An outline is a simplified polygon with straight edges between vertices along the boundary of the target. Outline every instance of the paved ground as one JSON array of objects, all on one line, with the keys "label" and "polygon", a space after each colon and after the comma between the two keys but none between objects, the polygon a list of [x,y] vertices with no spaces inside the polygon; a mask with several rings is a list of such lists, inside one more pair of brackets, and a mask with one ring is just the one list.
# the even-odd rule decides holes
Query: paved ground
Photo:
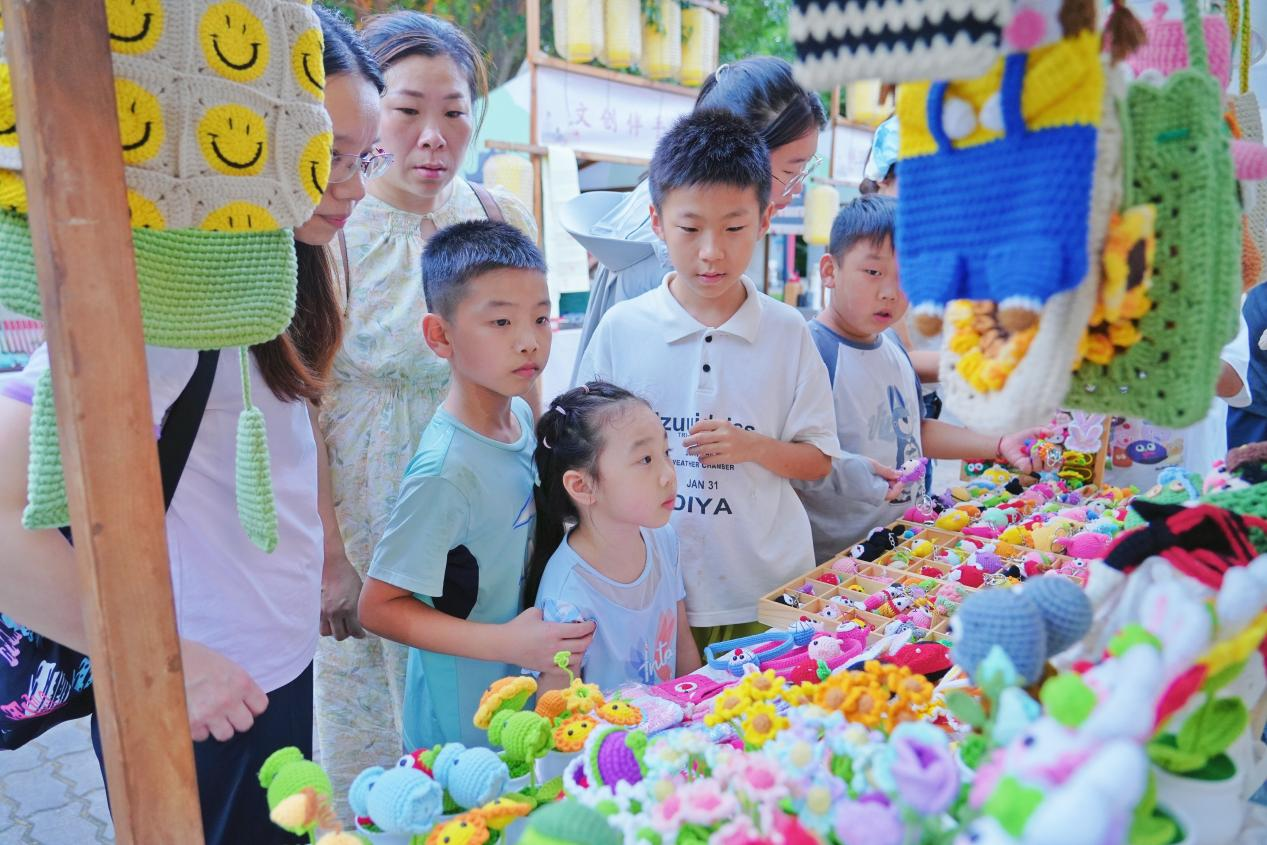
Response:
[{"label": "paved ground", "polygon": [[108,814],[105,789],[91,744],[87,718],[60,725],[18,751],[0,753],[0,845],[88,845],[114,842],[113,828]]}]

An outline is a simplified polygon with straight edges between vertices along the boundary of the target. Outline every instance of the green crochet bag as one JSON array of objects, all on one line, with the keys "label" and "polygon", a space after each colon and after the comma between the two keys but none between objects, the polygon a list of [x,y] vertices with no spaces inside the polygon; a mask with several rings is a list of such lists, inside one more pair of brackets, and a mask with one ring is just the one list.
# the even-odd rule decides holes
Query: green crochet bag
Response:
[{"label": "green crochet bag", "polygon": [[1150,295],[1153,305],[1138,323],[1143,338],[1102,365],[1086,359],[1075,372],[1066,404],[1070,408],[1142,418],[1163,426],[1181,429],[1206,417],[1215,392],[1221,348],[1236,335],[1241,285],[1241,214],[1219,82],[1210,73],[1196,0],[1184,0],[1184,21],[1191,67],[1172,74],[1160,87],[1139,81],[1130,86],[1123,111],[1125,183],[1124,207],[1151,203],[1156,209],[1156,255]]}]

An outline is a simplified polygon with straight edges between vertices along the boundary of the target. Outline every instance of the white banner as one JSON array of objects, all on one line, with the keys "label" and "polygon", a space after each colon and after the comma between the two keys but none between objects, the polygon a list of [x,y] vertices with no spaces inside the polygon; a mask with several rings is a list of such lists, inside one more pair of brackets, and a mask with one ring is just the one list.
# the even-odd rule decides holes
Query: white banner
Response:
[{"label": "white banner", "polygon": [[871,147],[873,132],[868,129],[844,125],[838,125],[835,129],[834,142],[835,146],[834,169],[831,178],[851,183],[855,185],[863,179],[865,166]]},{"label": "white banner", "polygon": [[690,112],[694,104],[694,98],[630,84],[625,84],[542,66],[538,70],[538,94],[537,103],[541,145],[565,145],[580,151],[651,159],[658,138],[680,117]]}]

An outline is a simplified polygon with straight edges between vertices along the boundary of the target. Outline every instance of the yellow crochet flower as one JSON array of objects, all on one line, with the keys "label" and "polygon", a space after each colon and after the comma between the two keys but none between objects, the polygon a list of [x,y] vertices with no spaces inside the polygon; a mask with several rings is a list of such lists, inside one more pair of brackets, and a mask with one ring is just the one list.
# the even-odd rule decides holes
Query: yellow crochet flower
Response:
[{"label": "yellow crochet flower", "polygon": [[480,703],[473,720],[474,725],[481,730],[487,730],[495,714],[502,709],[520,710],[537,689],[537,682],[529,676],[520,675],[501,678],[491,684],[481,697]]},{"label": "yellow crochet flower", "polygon": [[781,696],[790,706],[800,706],[813,701],[819,685],[811,682],[806,681],[794,686],[787,686],[781,691]]},{"label": "yellow crochet flower", "polygon": [[724,691],[714,699],[713,712],[705,716],[705,723],[710,727],[727,722],[740,716],[753,702],[746,691],[736,686]]},{"label": "yellow crochet flower", "polygon": [[774,670],[765,670],[767,671],[746,675],[739,685],[754,702],[767,701],[774,698],[779,697],[785,685],[785,680],[775,674]]},{"label": "yellow crochet flower", "polygon": [[605,700],[597,684],[587,684],[582,682],[580,678],[574,678],[569,686],[565,691],[565,698],[567,710],[574,714],[590,712],[605,704]]},{"label": "yellow crochet flower", "polygon": [[757,702],[749,707],[740,725],[740,731],[746,744],[753,748],[759,748],[790,725],[787,718],[778,714],[773,704],[766,702]]}]

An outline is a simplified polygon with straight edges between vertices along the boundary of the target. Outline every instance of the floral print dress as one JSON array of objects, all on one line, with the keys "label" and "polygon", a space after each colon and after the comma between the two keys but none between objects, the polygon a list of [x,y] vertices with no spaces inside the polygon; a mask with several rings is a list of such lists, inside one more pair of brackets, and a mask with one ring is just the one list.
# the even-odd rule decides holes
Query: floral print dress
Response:
[{"label": "floral print dress", "polygon": [[[426,309],[420,266],[425,241],[420,229],[424,215],[402,211],[372,196],[366,196],[349,219],[345,231],[351,279],[343,344],[334,362],[331,387],[323,401],[320,420],[329,455],[335,508],[348,557],[363,579],[394,505],[404,472],[433,413],[445,397],[449,381],[449,363],[435,356],[424,341],[420,325]],[[388,765],[401,754],[401,716],[407,648],[368,634],[365,639],[338,641],[322,637],[317,653],[315,679],[316,722],[321,761],[334,782],[338,808],[342,812],[349,784],[368,765]],[[487,217],[471,186],[457,176],[449,202],[427,215],[437,228]],[[536,225],[530,211],[507,191],[491,190],[507,222],[536,239]]]}]

